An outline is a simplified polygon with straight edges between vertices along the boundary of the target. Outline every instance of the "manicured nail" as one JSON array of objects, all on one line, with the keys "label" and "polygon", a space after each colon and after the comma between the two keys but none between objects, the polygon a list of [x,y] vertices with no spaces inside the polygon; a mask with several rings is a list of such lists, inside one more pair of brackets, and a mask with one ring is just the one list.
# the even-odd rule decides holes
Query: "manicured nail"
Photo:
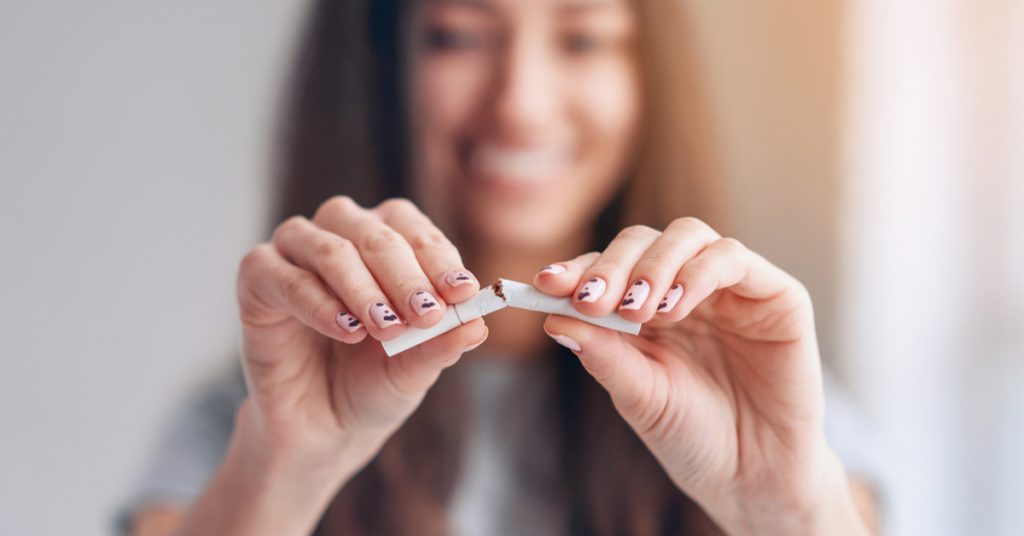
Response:
[{"label": "manicured nail", "polygon": [[548,334],[553,340],[571,350],[575,352],[580,352],[581,348],[580,344],[576,341],[568,336],[556,334]]},{"label": "manicured nail", "polygon": [[662,313],[667,313],[678,303],[682,296],[683,292],[683,288],[681,284],[677,283],[672,286],[658,305],[657,312]]},{"label": "manicured nail", "polygon": [[470,284],[473,282],[473,278],[467,272],[461,271],[451,271],[445,275],[445,280],[448,285],[455,287],[466,284]]},{"label": "manicured nail", "polygon": [[433,310],[440,310],[441,308],[436,298],[430,293],[423,290],[415,291],[410,298],[410,305],[415,312],[421,316]]},{"label": "manicured nail", "polygon": [[342,311],[337,314],[335,319],[338,326],[350,333],[357,331],[362,327],[360,320],[347,312]]},{"label": "manicured nail", "polygon": [[376,302],[370,306],[370,315],[380,328],[386,328],[395,325],[399,325],[403,322],[398,317],[391,309],[388,305],[382,302]]},{"label": "manicured nail", "polygon": [[628,291],[621,303],[619,309],[628,310],[637,310],[641,308],[648,297],[650,292],[650,286],[648,282],[642,279],[638,279],[630,286]]},{"label": "manicured nail", "polygon": [[596,302],[604,293],[606,289],[606,282],[600,278],[595,277],[587,280],[587,281],[576,296],[576,300],[580,302]]},{"label": "manicured nail", "polygon": [[551,264],[541,269],[538,273],[546,274],[550,274],[554,275],[561,274],[567,272],[567,268],[561,264]]}]

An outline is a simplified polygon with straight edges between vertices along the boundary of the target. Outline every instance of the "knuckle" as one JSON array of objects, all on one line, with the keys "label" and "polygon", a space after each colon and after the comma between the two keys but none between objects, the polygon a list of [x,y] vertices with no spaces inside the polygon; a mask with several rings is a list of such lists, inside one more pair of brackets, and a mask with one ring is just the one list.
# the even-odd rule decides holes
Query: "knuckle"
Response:
[{"label": "knuckle", "polygon": [[299,228],[306,220],[301,216],[295,215],[289,217],[278,225],[275,229],[272,236],[271,241],[277,243],[284,239],[284,236],[288,233]]},{"label": "knuckle", "polygon": [[617,239],[634,239],[645,238],[654,235],[661,234],[657,230],[645,225],[631,225],[621,230],[617,235]]},{"label": "knuckle", "polygon": [[678,228],[682,230],[701,231],[711,230],[711,227],[703,221],[695,217],[690,216],[686,216],[675,219],[671,222],[669,226],[674,228]]},{"label": "knuckle", "polygon": [[320,262],[338,257],[347,252],[352,246],[351,242],[337,235],[332,235],[319,240],[314,246],[314,257]]},{"label": "knuckle", "polygon": [[730,237],[725,237],[720,239],[715,243],[716,247],[727,253],[740,253],[746,251],[746,247],[737,239]]},{"label": "knuckle", "polygon": [[307,323],[312,326],[318,326],[322,329],[326,329],[329,325],[337,311],[337,307],[332,302],[326,301],[321,301],[304,311],[307,316]]},{"label": "knuckle", "polygon": [[670,253],[661,251],[649,251],[638,261],[634,271],[639,274],[646,274],[661,273],[668,269],[677,270],[680,264],[679,260],[673,257]]},{"label": "knuckle", "polygon": [[288,302],[294,304],[298,304],[301,293],[307,286],[313,283],[313,276],[307,272],[300,272],[293,275],[284,277],[281,284],[283,294]]},{"label": "knuckle", "polygon": [[387,199],[381,202],[377,207],[378,212],[387,213],[414,212],[412,211],[418,212],[418,209],[414,203],[406,198],[396,197]]},{"label": "knuckle", "polygon": [[321,220],[325,215],[335,213],[341,213],[353,210],[360,207],[351,197],[344,195],[337,195],[330,198],[325,201],[319,206],[314,215],[314,220]]},{"label": "knuckle", "polygon": [[371,253],[386,251],[398,247],[405,239],[397,232],[389,227],[383,227],[368,233],[360,240],[360,250]]},{"label": "knuckle", "polygon": [[690,280],[691,282],[696,279],[702,279],[710,276],[714,269],[712,262],[706,258],[698,258],[687,264],[685,270],[686,279]]},{"label": "knuckle", "polygon": [[410,246],[416,251],[423,251],[446,247],[451,243],[449,241],[441,231],[435,229],[426,231],[418,234],[410,240]]},{"label": "knuckle", "polygon": [[269,257],[272,253],[273,247],[268,244],[264,243],[253,248],[244,255],[239,264],[239,277],[245,277],[258,271],[267,264]]}]

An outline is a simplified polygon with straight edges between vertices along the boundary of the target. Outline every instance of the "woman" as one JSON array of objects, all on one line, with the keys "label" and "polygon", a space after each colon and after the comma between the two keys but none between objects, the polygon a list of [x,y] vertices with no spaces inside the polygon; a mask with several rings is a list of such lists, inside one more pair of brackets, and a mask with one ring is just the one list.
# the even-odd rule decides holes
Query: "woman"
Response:
[{"label": "woman", "polygon": [[[725,222],[715,205],[711,152],[701,145],[705,127],[673,2],[610,0],[380,0],[368,3],[320,1],[300,68],[281,194],[283,215],[291,215],[241,261],[238,280],[243,366],[249,396],[240,403],[223,459],[188,509],[138,508],[134,533],[227,534],[532,533],[864,533],[871,523],[871,503],[824,437],[822,376],[809,297],[801,283],[705,222]],[[465,300],[498,276],[531,282],[548,295],[571,296],[578,311],[595,317],[614,312],[645,325],[639,336],[624,335],[565,317],[507,311],[474,321],[388,360],[378,342],[438,322],[448,305]]]}]

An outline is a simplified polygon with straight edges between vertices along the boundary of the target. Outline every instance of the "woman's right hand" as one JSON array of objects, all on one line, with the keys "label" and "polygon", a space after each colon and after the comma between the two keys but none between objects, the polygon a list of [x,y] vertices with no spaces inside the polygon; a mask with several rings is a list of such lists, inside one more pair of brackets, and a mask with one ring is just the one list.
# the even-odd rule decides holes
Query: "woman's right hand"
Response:
[{"label": "woman's right hand", "polygon": [[[249,395],[238,414],[236,431],[229,453],[241,474],[257,475],[256,484],[292,488],[288,502],[301,509],[313,505],[315,512],[304,512],[303,524],[313,521],[340,486],[366,463],[417,406],[441,372],[486,338],[488,330],[480,318],[389,359],[378,342],[394,338],[408,326],[429,327],[441,319],[448,304],[467,300],[479,290],[479,282],[465,269],[457,249],[424,214],[406,199],[393,199],[367,210],[345,196],[326,200],[311,220],[294,216],[277,227],[270,242],[251,249],[240,264],[237,292],[242,328],[242,355]],[[281,503],[274,503],[280,515]]]}]

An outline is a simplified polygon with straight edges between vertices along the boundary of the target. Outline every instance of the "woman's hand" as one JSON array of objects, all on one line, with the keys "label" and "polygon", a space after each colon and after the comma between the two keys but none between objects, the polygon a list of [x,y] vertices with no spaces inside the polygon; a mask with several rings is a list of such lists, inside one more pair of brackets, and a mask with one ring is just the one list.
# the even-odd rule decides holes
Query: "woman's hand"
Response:
[{"label": "woman's hand", "polygon": [[588,372],[608,390],[618,411],[648,446],[677,486],[695,500],[728,532],[770,534],[866,532],[854,506],[841,464],[825,442],[823,430],[823,390],[811,301],[805,288],[796,280],[732,238],[724,238],[698,219],[684,218],[675,221],[662,232],[644,226],[626,228],[602,253],[591,253],[543,269],[533,282],[543,292],[558,296],[571,295],[579,312],[597,317],[616,311],[627,319],[645,323],[640,336],[630,336],[562,316],[548,316],[544,331],[575,352]]},{"label": "woman's hand", "polygon": [[[248,252],[239,268],[237,292],[242,328],[242,355],[249,395],[239,412],[237,426],[228,457],[192,517],[208,519],[185,533],[308,533],[337,489],[372,457],[414,409],[445,367],[454,364],[463,353],[484,341],[488,331],[480,319],[389,359],[378,342],[400,335],[406,324],[428,328],[442,318],[448,304],[471,298],[479,289],[478,282],[464,267],[458,251],[416,206],[405,200],[390,200],[366,210],[344,196],[326,201],[311,220],[295,216],[278,226],[271,241]],[[240,520],[224,513],[240,509],[248,510]],[[255,512],[267,512],[261,521]]]}]

